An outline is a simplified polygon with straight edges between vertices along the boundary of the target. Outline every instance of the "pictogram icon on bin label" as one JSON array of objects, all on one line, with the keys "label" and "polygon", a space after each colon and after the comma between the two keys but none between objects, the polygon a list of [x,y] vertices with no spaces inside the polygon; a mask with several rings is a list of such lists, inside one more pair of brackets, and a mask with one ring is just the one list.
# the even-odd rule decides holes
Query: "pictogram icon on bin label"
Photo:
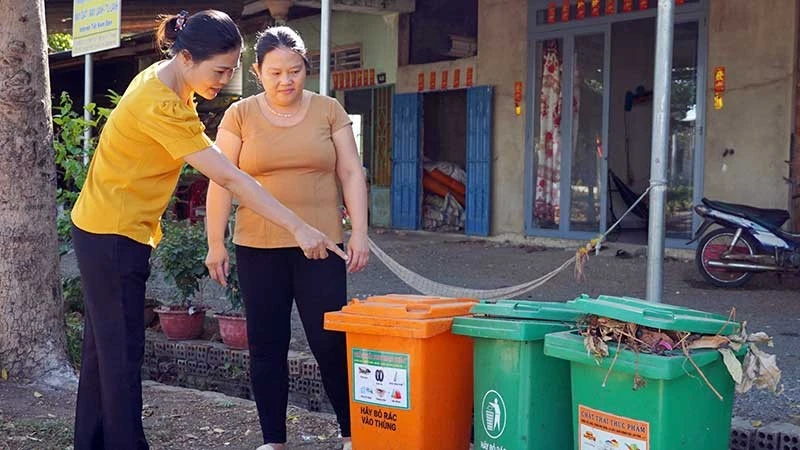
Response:
[{"label": "pictogram icon on bin label", "polygon": [[503,433],[505,429],[507,412],[505,403],[501,395],[496,390],[489,390],[483,396],[481,408],[481,422],[486,433],[490,438],[495,439],[499,438]]}]

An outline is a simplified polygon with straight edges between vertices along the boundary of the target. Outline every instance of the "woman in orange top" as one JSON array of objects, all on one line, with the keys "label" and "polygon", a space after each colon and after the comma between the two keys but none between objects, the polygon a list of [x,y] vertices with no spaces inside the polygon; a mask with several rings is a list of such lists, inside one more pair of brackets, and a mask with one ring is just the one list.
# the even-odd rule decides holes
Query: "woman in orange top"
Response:
[{"label": "woman in orange top", "polygon": [[184,161],[232,192],[255,213],[268,218],[293,236],[309,258],[326,258],[328,250],[347,258],[333,242],[277,201],[254,180],[229,162],[205,134],[193,100],[194,93],[213,100],[238,67],[243,38],[234,23],[226,13],[209,10],[190,16],[185,12],[164,19],[157,32],[159,45],[168,49],[169,60],[156,63],[136,76],[130,84],[104,127],[83,188],[71,214],[73,243],[81,275],[85,307],[84,341],[76,411],[74,446],[75,450],[100,449],[148,449],[141,421],[142,395],[140,374],[144,350],[143,304],[151,250],[161,238],[160,219],[175,188]]},{"label": "woman in orange top", "polygon": [[[244,205],[237,209],[234,237],[239,281],[246,309],[252,385],[265,444],[260,449],[281,450],[286,440],[286,411],[288,395],[288,375],[287,355],[291,331],[290,317],[293,299],[297,305],[311,349],[319,365],[323,383],[339,421],[345,449],[349,449],[350,423],[346,355],[344,335],[323,330],[324,312],[339,310],[346,304],[346,272],[359,271],[366,265],[369,254],[367,231],[367,197],[365,180],[348,115],[335,99],[303,90],[309,64],[303,40],[289,27],[274,27],[262,32],[255,46],[257,61],[253,68],[265,92],[240,100],[228,109],[219,127],[217,144],[232,162],[255,178],[279,200],[339,245],[343,242],[342,221],[339,205],[339,183],[352,221],[352,233],[347,244],[348,264],[334,258],[320,261],[307,260],[294,238]],[[231,206],[231,194],[212,183],[207,195],[207,210],[209,251],[206,262],[212,277],[224,285],[228,270],[228,256],[224,243],[224,235]]]}]

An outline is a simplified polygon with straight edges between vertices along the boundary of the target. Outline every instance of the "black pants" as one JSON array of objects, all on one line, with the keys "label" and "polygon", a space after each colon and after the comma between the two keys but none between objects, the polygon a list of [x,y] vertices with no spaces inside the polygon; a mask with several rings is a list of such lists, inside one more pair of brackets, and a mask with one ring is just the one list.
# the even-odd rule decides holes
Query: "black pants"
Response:
[{"label": "black pants", "polygon": [[142,401],[141,372],[144,350],[144,308],[145,284],[150,272],[149,263],[151,247],[118,235],[101,235],[85,232],[73,226],[72,237],[80,271],[85,307],[84,339],[76,410],[74,450],[128,449],[145,450],[149,448],[145,438],[141,417]]},{"label": "black pants", "polygon": [[325,260],[307,260],[299,248],[261,249],[236,246],[237,268],[241,290],[246,309],[252,385],[265,444],[286,442],[286,412],[288,400],[288,368],[287,357],[291,334],[291,319],[292,301],[295,300],[311,350],[317,360],[321,373],[323,385],[337,416],[343,437],[350,437],[349,390],[344,333],[323,330],[323,317],[325,312],[336,311],[346,304],[346,270],[344,261],[332,253]]}]

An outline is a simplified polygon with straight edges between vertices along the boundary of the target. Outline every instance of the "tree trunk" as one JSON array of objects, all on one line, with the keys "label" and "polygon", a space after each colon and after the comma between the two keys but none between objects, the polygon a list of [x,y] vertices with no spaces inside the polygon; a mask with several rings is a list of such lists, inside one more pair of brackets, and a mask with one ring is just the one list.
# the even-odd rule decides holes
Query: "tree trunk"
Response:
[{"label": "tree trunk", "polygon": [[60,290],[56,228],[55,171],[43,0],[2,0],[0,4],[0,16],[5,24],[0,29],[0,369],[5,369],[11,378],[53,382],[71,374],[66,358],[64,320]]}]

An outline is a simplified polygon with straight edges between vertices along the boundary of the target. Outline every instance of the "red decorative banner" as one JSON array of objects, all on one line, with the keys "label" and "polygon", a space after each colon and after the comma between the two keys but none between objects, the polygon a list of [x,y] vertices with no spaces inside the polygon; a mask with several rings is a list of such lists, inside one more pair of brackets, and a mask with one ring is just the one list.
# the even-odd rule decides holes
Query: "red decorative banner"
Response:
[{"label": "red decorative banner", "polygon": [[453,76],[453,88],[460,88],[460,76],[461,70],[457,68],[458,69],[454,69]]},{"label": "red decorative banner", "polygon": [[338,82],[338,73],[334,72],[332,74],[332,81],[334,91],[339,89]]},{"label": "red decorative banner", "polygon": [[519,105],[521,103],[522,99],[522,83],[521,81],[517,81],[515,82],[514,95],[514,100],[515,104]]},{"label": "red decorative banner", "polygon": [[607,0],[606,3],[606,15],[612,15],[616,13],[616,4],[617,0]]},{"label": "red decorative banner", "polygon": [[639,0],[639,10],[647,10],[649,7],[649,0]]},{"label": "red decorative banner", "polygon": [[591,0],[591,16],[594,17],[599,17],[601,14],[601,0]]},{"label": "red decorative banner", "polygon": [[360,87],[363,86],[363,72],[360,70],[359,70],[355,72],[355,76],[356,80],[355,85],[356,87]]},{"label": "red decorative banner", "polygon": [[623,4],[622,9],[623,12],[629,12],[633,11],[634,5],[634,0],[623,0]]},{"label": "red decorative banner", "polygon": [[425,85],[425,77],[424,73],[419,73],[418,76],[418,91],[420,92],[424,91]]},{"label": "red decorative banner", "polygon": [[685,4],[685,0],[676,0],[676,5],[681,5]]},{"label": "red decorative banner", "polygon": [[561,11],[561,21],[564,22],[569,22],[570,18],[570,10],[571,6],[570,4],[570,0],[563,0]]},{"label": "red decorative banner", "polygon": [[576,6],[576,18],[577,20],[581,20],[585,19],[586,15],[586,4],[585,0],[578,0],[578,2]]},{"label": "red decorative banner", "polygon": [[441,90],[442,88],[444,90],[448,88],[448,72],[449,71],[445,70],[441,72]]},{"label": "red decorative banner", "polygon": [[376,81],[375,73],[375,69],[369,69],[369,80],[370,80],[369,84],[371,85],[375,85]]},{"label": "red decorative banner", "polygon": [[720,94],[724,92],[726,88],[726,70],[724,66],[719,66],[714,68],[714,92]]},{"label": "red decorative banner", "polygon": [[429,90],[436,90],[436,72],[430,72],[429,77]]},{"label": "red decorative banner", "polygon": [[473,84],[473,68],[469,66],[466,70],[466,78],[465,85],[470,88]]},{"label": "red decorative banner", "polygon": [[556,3],[551,1],[548,5],[547,14],[547,22],[548,24],[552,24],[556,22]]},{"label": "red decorative banner", "polygon": [[354,87],[354,80],[353,73],[351,72],[346,72],[345,75],[345,84],[344,88],[348,89],[352,87]]}]

